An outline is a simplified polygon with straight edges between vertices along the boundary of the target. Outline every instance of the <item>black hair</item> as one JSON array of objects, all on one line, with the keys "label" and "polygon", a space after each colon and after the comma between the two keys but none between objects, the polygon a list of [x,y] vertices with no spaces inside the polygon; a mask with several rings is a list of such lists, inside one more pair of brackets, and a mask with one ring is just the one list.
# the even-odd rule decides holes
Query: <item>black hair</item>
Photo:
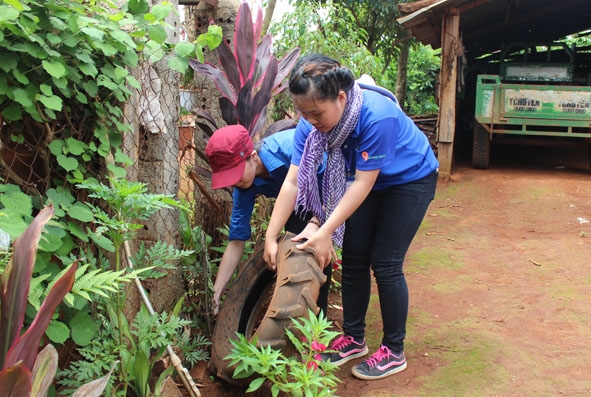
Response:
[{"label": "black hair", "polygon": [[289,81],[289,90],[292,95],[311,95],[314,99],[321,100],[336,100],[340,91],[348,92],[353,86],[355,82],[355,78],[351,70],[343,66],[336,60],[321,54],[309,54],[299,59],[292,71]]}]

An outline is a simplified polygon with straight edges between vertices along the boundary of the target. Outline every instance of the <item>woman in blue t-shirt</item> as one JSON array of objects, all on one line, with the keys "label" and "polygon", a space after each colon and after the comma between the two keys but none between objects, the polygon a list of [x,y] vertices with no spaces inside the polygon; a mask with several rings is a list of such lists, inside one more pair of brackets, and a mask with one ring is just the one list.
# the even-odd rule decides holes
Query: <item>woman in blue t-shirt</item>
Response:
[{"label": "woman in blue t-shirt", "polygon": [[[322,358],[338,365],[367,354],[368,350],[365,340],[365,319],[370,297],[372,268],[378,287],[384,334],[380,348],[368,360],[353,367],[352,374],[361,379],[379,379],[404,370],[407,366],[404,351],[408,305],[408,291],[403,269],[404,257],[434,196],[438,175],[438,163],[427,138],[401,109],[393,96],[386,90],[356,83],[353,73],[335,60],[320,54],[313,54],[300,59],[293,69],[289,82],[289,89],[295,108],[302,117],[296,128],[290,168],[276,201],[266,234],[264,258],[271,269],[276,267],[277,237],[292,211],[311,211],[314,215],[311,221],[319,225],[314,235],[298,235],[293,239],[303,241],[297,248],[312,250],[322,266],[328,266],[335,255],[334,246],[342,246],[342,265],[343,335],[335,340],[330,348],[337,353],[323,354]],[[325,151],[328,157],[321,188],[313,174]]]}]

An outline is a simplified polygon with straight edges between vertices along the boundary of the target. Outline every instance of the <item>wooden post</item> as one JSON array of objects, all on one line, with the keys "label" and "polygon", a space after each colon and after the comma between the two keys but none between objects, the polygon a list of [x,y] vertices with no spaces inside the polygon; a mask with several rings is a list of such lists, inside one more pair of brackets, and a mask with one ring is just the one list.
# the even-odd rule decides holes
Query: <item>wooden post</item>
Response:
[{"label": "wooden post", "polygon": [[444,178],[449,178],[451,172],[451,168],[453,156],[453,146],[456,122],[456,106],[457,72],[458,56],[462,50],[462,45],[459,33],[460,17],[460,11],[456,8],[450,8],[447,12],[442,22],[440,85],[440,98],[438,136],[438,157],[440,164],[440,176]]}]

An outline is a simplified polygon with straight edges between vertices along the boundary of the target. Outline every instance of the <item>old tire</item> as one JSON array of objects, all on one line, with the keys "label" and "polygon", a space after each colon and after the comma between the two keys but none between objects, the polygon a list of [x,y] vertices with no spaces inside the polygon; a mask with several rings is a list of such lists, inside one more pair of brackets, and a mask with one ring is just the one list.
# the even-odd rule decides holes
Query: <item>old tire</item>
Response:
[{"label": "old tire", "polygon": [[488,132],[479,122],[475,122],[474,126],[473,137],[472,164],[474,169],[486,169],[489,167],[490,159],[490,147],[491,143],[490,136]]},{"label": "old tire", "polygon": [[297,249],[291,239],[295,235],[288,233],[280,240],[278,258],[278,274],[269,271],[263,259],[263,248],[258,249],[247,261],[231,286],[222,304],[213,333],[211,355],[208,367],[219,378],[234,384],[245,384],[248,380],[237,380],[232,378],[234,368],[229,366],[229,361],[224,359],[231,352],[232,346],[229,340],[235,340],[237,332],[244,335],[251,340],[257,336],[259,345],[277,348],[289,353],[291,346],[284,332],[284,328],[291,327],[291,317],[306,317],[310,308],[316,315],[320,311],[316,303],[320,288],[327,279],[312,254]]}]

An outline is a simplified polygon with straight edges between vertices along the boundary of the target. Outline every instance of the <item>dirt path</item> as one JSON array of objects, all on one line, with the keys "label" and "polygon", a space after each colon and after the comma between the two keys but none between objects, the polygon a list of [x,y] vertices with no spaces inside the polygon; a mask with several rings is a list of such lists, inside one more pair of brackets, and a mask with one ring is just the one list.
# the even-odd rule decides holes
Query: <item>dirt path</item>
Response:
[{"label": "dirt path", "polygon": [[[439,183],[437,195],[407,257],[406,270],[411,298],[406,349],[409,366],[406,371],[379,381],[360,381],[350,375],[351,362],[344,366],[338,374],[342,381],[337,392],[339,396],[494,395],[585,395],[591,393],[591,326],[591,222],[591,187],[591,174],[588,170],[586,147],[557,149],[545,148],[528,149],[518,148],[498,149],[493,155],[491,168],[482,172],[463,164],[455,165],[451,180]],[[378,347],[381,336],[381,324],[376,291],[368,317],[368,343],[372,351]],[[235,396],[244,394],[217,382],[205,384],[202,390],[205,396]]]}]

